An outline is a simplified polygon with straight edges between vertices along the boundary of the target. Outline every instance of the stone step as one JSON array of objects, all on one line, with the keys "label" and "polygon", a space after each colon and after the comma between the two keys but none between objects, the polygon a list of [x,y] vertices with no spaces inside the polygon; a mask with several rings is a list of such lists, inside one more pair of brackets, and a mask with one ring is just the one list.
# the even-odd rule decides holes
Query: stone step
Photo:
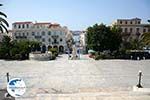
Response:
[{"label": "stone step", "polygon": [[50,96],[46,95],[48,96],[37,96],[36,100],[150,100],[150,96],[87,96],[89,95],[83,96]]}]

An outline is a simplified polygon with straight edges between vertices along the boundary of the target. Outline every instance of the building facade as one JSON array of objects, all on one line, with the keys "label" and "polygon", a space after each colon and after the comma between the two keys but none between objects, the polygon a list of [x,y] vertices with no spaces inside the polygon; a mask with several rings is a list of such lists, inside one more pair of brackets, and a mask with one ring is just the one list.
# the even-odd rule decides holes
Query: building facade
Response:
[{"label": "building facade", "polygon": [[150,30],[149,26],[150,24],[147,24],[141,22],[142,20],[138,18],[134,18],[132,19],[119,19],[114,23],[112,24],[115,25],[116,25],[120,27],[121,29],[121,30],[123,37],[124,40],[129,40],[133,38],[139,38],[143,33],[150,32]]},{"label": "building facade", "polygon": [[49,50],[51,48],[57,48],[59,52],[62,52],[63,53],[67,48],[65,36],[66,36],[66,34],[70,31],[66,28],[68,27],[63,27],[59,24],[53,23],[55,24],[49,23],[39,23],[35,22],[37,23],[29,22],[16,22],[12,24],[12,38],[15,40],[24,40],[37,41],[42,43],[41,48],[47,50]]},{"label": "building facade", "polygon": [[73,35],[74,44],[78,50],[79,49],[80,49],[80,53],[86,53],[86,31],[71,31]]},{"label": "building facade", "polygon": [[81,31],[71,31],[71,33],[72,33],[75,46],[78,47],[80,46],[80,34],[83,32]]}]

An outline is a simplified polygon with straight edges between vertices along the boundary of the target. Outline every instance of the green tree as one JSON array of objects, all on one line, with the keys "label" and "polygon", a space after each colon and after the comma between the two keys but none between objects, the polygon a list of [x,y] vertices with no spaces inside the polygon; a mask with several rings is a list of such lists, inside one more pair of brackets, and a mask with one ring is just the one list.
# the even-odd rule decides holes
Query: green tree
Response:
[{"label": "green tree", "polygon": [[111,51],[118,50],[120,46],[122,39],[121,35],[120,34],[120,29],[117,27],[116,26],[112,27],[107,27],[107,26],[103,24],[97,25],[99,24],[97,24],[93,25],[94,26],[88,28],[87,31],[87,45],[89,49],[92,49],[96,51],[100,51],[109,50]]},{"label": "green tree", "polygon": [[40,44],[39,42],[29,41],[25,40],[19,41],[9,41],[11,40],[10,37],[6,36],[5,35],[0,45],[0,59],[7,59],[18,60],[22,60],[27,59],[29,58],[29,54],[31,51],[31,49],[33,49],[37,50],[39,48]]},{"label": "green tree", "polygon": [[0,44],[0,58],[7,59],[9,59],[10,55],[10,52],[9,52],[12,46],[10,42],[11,39],[7,36],[4,36],[2,42]]},{"label": "green tree", "polygon": [[150,33],[144,33],[143,35],[142,33],[141,40],[144,46],[150,46]]},{"label": "green tree", "polygon": [[[4,19],[7,18],[7,15],[0,11],[0,33],[4,33],[5,30],[8,34],[7,26],[8,28],[9,26],[8,22]],[[1,4],[0,4],[1,7],[3,5]]]}]

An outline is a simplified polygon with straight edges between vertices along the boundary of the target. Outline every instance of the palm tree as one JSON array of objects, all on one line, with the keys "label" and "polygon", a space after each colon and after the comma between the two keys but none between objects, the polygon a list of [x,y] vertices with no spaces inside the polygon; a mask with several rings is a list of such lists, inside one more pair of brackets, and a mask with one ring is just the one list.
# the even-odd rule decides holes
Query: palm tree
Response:
[{"label": "palm tree", "polygon": [[[7,32],[8,34],[7,26],[8,28],[9,26],[9,25],[7,21],[4,19],[7,18],[7,15],[0,11],[0,33],[2,33]],[[0,6],[3,6],[1,3]]]},{"label": "palm tree", "polygon": [[143,33],[141,37],[142,37],[142,41],[144,45],[150,46],[150,33],[149,32],[147,33]]}]

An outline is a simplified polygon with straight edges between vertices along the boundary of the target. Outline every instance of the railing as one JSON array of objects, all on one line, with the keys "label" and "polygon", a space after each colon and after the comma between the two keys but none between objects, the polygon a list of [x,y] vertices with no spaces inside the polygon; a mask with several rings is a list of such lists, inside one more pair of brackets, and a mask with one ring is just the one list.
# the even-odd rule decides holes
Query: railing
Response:
[{"label": "railing", "polygon": [[28,37],[24,36],[16,36],[16,39],[26,39]]},{"label": "railing", "polygon": [[59,44],[59,42],[52,42],[52,44]]},{"label": "railing", "polygon": [[59,38],[59,36],[57,35],[53,35],[52,38]]}]

